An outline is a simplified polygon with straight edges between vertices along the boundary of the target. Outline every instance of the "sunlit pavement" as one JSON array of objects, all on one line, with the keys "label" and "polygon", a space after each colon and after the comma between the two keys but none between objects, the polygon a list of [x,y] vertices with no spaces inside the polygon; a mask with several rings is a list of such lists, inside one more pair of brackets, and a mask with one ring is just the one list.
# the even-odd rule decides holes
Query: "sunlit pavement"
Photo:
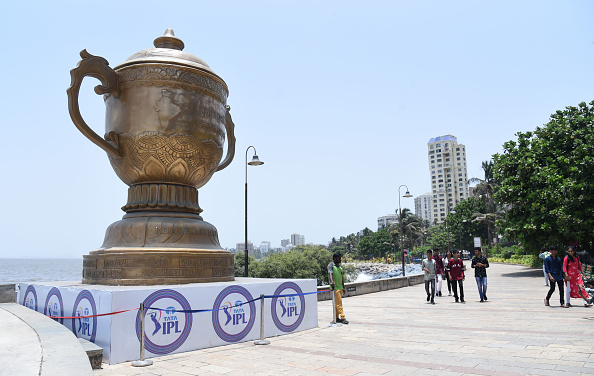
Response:
[{"label": "sunlit pavement", "polygon": [[468,277],[464,283],[466,304],[455,303],[453,297],[447,296],[447,286],[443,285],[444,296],[436,298],[436,305],[427,304],[423,285],[347,298],[343,301],[349,325],[330,327],[330,301],[319,302],[319,328],[279,337],[269,338],[271,345],[257,346],[249,342],[155,358],[152,366],[141,368],[132,367],[129,363],[105,366],[93,373],[98,376],[119,375],[276,375],[441,375],[594,375],[594,308],[584,308],[580,299],[571,299],[574,307],[567,309],[559,307],[558,291],[551,297],[551,307],[544,307],[543,300],[547,292],[542,271],[516,265],[492,264],[488,271],[488,301],[481,304],[472,270],[467,271]]}]

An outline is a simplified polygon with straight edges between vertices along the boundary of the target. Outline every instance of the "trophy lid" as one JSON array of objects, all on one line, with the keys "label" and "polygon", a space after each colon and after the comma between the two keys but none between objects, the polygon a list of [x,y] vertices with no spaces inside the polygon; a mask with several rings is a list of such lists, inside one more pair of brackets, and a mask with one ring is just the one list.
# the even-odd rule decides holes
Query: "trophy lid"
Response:
[{"label": "trophy lid", "polygon": [[154,40],[154,44],[155,48],[150,48],[138,52],[129,57],[128,59],[114,68],[116,70],[135,64],[144,63],[171,63],[186,66],[203,70],[216,75],[206,62],[200,58],[189,53],[182,51],[184,47],[184,42],[180,39],[176,37],[172,29],[168,28],[163,35]]}]

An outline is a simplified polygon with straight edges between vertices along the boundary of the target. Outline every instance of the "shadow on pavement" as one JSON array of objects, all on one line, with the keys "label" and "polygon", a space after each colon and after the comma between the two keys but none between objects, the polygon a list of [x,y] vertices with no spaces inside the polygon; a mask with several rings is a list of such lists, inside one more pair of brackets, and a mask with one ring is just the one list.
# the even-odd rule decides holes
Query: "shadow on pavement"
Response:
[{"label": "shadow on pavement", "polygon": [[543,273],[542,269],[534,269],[530,268],[519,272],[515,272],[511,273],[501,274],[502,277],[543,277]]}]

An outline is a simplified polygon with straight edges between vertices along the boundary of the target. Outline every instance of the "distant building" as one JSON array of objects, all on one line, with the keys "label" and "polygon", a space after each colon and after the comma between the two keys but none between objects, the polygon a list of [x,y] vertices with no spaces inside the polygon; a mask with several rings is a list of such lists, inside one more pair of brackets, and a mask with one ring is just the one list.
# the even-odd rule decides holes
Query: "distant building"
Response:
[{"label": "distant building", "polygon": [[457,142],[457,138],[452,135],[446,135],[429,139],[428,145],[428,158],[432,192],[432,211],[433,223],[442,223],[449,212],[453,210],[456,205],[463,200],[469,197],[466,156],[465,146]]},{"label": "distant building", "polygon": [[378,230],[389,226],[390,224],[395,223],[397,224],[399,220],[399,216],[396,214],[389,214],[389,215],[378,217],[377,222],[378,220]]},{"label": "distant building", "polygon": [[281,251],[284,252],[290,251],[291,249],[295,247],[293,244],[287,244],[286,246],[282,247],[281,246]]},{"label": "distant building", "polygon": [[415,206],[415,215],[423,219],[428,221],[431,226],[433,224],[432,205],[432,193],[426,193],[414,198]]},{"label": "distant building", "polygon": [[262,241],[261,245],[260,246],[260,250],[262,254],[268,253],[270,251],[271,247],[271,243],[268,241]]},{"label": "distant building", "polygon": [[281,247],[286,247],[288,244],[292,244],[291,243],[290,239],[282,239],[281,242]]},{"label": "distant building", "polygon": [[[239,243],[236,243],[236,248],[238,252],[244,252],[245,250],[245,243],[243,242]],[[254,246],[252,242],[248,240],[248,252],[252,253],[253,251],[254,253]]]},{"label": "distant building", "polygon": [[295,246],[302,245],[306,244],[305,243],[305,239],[304,235],[301,235],[297,233],[293,233],[291,236],[291,244]]}]

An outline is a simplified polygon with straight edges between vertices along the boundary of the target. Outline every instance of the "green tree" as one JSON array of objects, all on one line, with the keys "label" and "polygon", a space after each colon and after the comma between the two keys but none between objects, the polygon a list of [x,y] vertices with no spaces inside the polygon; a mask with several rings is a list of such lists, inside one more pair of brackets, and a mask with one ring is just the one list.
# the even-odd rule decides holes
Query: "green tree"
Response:
[{"label": "green tree", "polygon": [[350,234],[346,236],[342,236],[337,240],[334,236],[329,243],[329,249],[333,252],[331,253],[339,252],[343,255],[349,255],[352,257],[358,255],[358,245],[361,238],[365,236],[369,236],[374,232],[368,228],[366,228],[360,232]]},{"label": "green tree", "polygon": [[489,247],[493,241],[493,227],[498,216],[494,213],[497,213],[497,208],[493,198],[493,195],[496,185],[494,178],[494,161],[482,161],[482,167],[484,174],[484,179],[478,178],[473,178],[469,179],[469,183],[478,183],[474,188],[474,195],[482,198],[484,202],[484,213],[476,212],[474,218],[475,221],[479,220],[484,222],[487,226],[488,236],[487,243]]},{"label": "green tree", "polygon": [[392,246],[384,243],[389,243],[392,241],[392,237],[388,228],[383,228],[375,232],[371,231],[368,236],[363,236],[359,242],[358,247],[358,251],[360,256],[364,258],[369,256],[376,257],[385,257],[386,253],[391,252]]},{"label": "green tree", "polygon": [[484,200],[479,197],[474,196],[466,199],[457,204],[453,211],[447,215],[449,229],[455,240],[452,244],[452,249],[457,248],[468,250],[473,249],[473,237],[477,236],[486,239],[488,238],[487,226],[484,223],[475,221],[477,215],[484,215],[485,211]]},{"label": "green tree", "polygon": [[[249,277],[261,278],[308,279],[317,279],[317,285],[328,284],[328,277],[327,266],[332,260],[332,253],[326,248],[320,245],[302,245],[296,247],[289,251],[282,253],[274,253],[263,259],[257,260],[250,255],[248,270]],[[244,276],[244,254],[236,254],[235,259],[235,276]],[[352,265],[346,265],[342,267],[345,272],[345,282],[356,280],[357,274]]]},{"label": "green tree", "polygon": [[594,228],[594,133],[594,100],[588,104],[582,102],[576,107],[569,106],[564,110],[552,114],[548,123],[532,132],[517,133],[518,140],[505,142],[503,154],[494,154],[494,178],[500,184],[495,188],[494,198],[497,203],[508,206],[506,218],[498,221],[499,227],[504,231],[507,237],[520,240],[525,248],[536,254],[544,244],[566,244],[572,240],[576,240],[591,247]]},{"label": "green tree", "polygon": [[[234,273],[235,277],[245,277],[245,252],[237,252],[234,257]],[[258,265],[257,264],[256,259],[252,254],[248,254],[248,277],[254,277],[255,271]]]}]

